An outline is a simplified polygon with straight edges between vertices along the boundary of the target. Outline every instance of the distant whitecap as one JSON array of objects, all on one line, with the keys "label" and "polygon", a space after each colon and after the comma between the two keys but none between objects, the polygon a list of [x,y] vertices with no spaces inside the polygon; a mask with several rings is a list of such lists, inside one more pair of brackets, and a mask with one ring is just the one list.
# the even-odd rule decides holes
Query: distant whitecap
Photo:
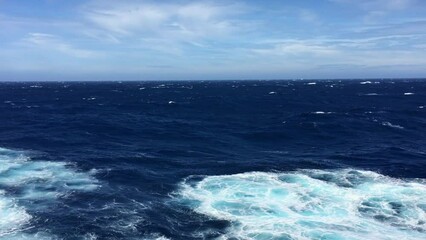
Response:
[{"label": "distant whitecap", "polygon": [[393,124],[389,122],[382,122],[382,125],[385,126],[398,129],[404,129],[404,127],[399,125]]}]

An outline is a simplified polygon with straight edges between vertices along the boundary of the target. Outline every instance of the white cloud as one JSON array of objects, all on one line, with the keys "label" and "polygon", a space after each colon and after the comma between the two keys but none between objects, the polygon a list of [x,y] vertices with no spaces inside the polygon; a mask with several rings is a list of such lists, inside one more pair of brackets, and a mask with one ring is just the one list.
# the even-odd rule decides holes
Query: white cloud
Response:
[{"label": "white cloud", "polygon": [[290,40],[286,40],[279,43],[273,43],[272,47],[264,48],[259,48],[251,50],[256,53],[272,55],[284,55],[291,56],[306,55],[310,55],[314,57],[336,54],[339,51],[335,47],[315,42],[310,41]]},{"label": "white cloud", "polygon": [[305,9],[301,9],[299,13],[300,19],[305,22],[312,23],[319,23],[319,18],[317,14],[311,10]]},{"label": "white cloud", "polygon": [[364,10],[369,11],[393,11],[404,10],[414,5],[418,1],[416,0],[329,0],[332,2],[344,4],[352,4],[357,6]]},{"label": "white cloud", "polygon": [[363,19],[364,23],[371,24],[377,23],[381,19],[395,12],[407,10],[415,7],[418,1],[419,0],[329,0],[329,1],[337,3],[351,5],[357,7],[365,12]]},{"label": "white cloud", "polygon": [[[425,37],[424,35],[419,35],[414,34],[410,35],[391,35],[375,37],[353,38],[325,38],[299,39],[267,39],[257,42],[258,45],[262,45],[271,46],[268,51],[275,51],[278,53],[294,54],[305,53],[311,53],[319,55],[332,54],[338,52],[364,50],[374,50],[387,49],[392,46],[405,45],[406,47],[410,47],[410,40],[418,40]],[[412,41],[415,43],[418,41]]]},{"label": "white cloud", "polygon": [[97,56],[97,52],[76,48],[53,35],[44,33],[29,33],[28,36],[21,41],[24,44],[29,47],[35,47],[43,49],[48,51],[53,50],[73,57],[84,58],[88,58]]},{"label": "white cloud", "polygon": [[153,29],[157,27],[168,17],[165,11],[161,11],[153,6],[146,6],[142,8],[136,7],[123,8],[117,9],[106,9],[94,10],[87,14],[87,18],[96,24],[103,28],[112,32],[123,34],[130,34],[130,32],[140,29]]},{"label": "white cloud", "polygon": [[196,39],[211,38],[228,34],[234,30],[234,24],[231,16],[241,13],[236,4],[216,4],[205,2],[191,2],[183,4],[164,3],[158,3],[152,4],[147,2],[135,1],[113,1],[107,8],[104,4],[100,5],[95,2],[85,7],[84,12],[85,17],[96,29],[100,29],[117,38],[132,37],[132,36],[145,37],[154,37],[179,41],[188,41]]},{"label": "white cloud", "polygon": [[395,11],[404,10],[412,6],[417,1],[415,0],[375,0],[371,1],[360,1],[362,2],[362,6],[366,9],[383,9],[389,11]]},{"label": "white cloud", "polygon": [[[283,65],[296,62],[303,63],[306,68],[313,68],[317,67],[321,70],[321,66],[328,65],[339,65],[359,65],[365,67],[373,68],[391,66],[419,66],[426,63],[426,58],[424,58],[425,50],[424,46],[415,44],[420,36],[416,35],[390,35],[388,36],[352,39],[339,38],[293,39],[267,39],[257,42],[256,47],[249,50],[259,56],[269,60],[273,59],[272,63],[279,63]],[[408,44],[411,40],[414,40],[412,45]]]}]

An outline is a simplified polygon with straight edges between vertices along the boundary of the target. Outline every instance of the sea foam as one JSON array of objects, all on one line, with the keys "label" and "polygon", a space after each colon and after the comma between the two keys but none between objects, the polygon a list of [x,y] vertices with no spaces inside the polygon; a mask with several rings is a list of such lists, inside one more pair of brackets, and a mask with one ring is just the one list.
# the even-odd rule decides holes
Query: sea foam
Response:
[{"label": "sea foam", "polygon": [[76,191],[90,191],[96,189],[99,185],[96,179],[88,173],[76,171],[63,162],[36,161],[32,161],[24,151],[16,151],[3,148],[0,148],[0,239],[22,239],[28,236],[28,239],[46,239],[46,236],[41,237],[41,233],[29,236],[21,232],[25,227],[30,227],[32,217],[29,212],[47,208],[51,202],[59,198],[64,197]]},{"label": "sea foam", "polygon": [[426,239],[426,183],[419,180],[403,180],[391,178],[374,172],[349,169],[341,170],[303,170],[287,173],[252,172],[232,175],[210,176],[194,182],[189,178],[182,183],[177,195],[179,200],[197,212],[218,219],[228,220],[231,224],[227,232],[221,239],[331,239],[335,240],[342,239]]}]

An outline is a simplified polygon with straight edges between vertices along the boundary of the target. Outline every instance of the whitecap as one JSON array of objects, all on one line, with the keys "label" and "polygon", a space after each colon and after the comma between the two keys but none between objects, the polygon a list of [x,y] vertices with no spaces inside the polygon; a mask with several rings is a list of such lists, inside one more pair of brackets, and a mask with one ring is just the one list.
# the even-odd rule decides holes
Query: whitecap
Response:
[{"label": "whitecap", "polygon": [[404,127],[399,125],[393,124],[389,122],[382,122],[382,125],[385,126],[398,129],[404,129]]},{"label": "whitecap", "polygon": [[370,239],[400,240],[405,239],[426,239],[426,182],[418,180],[402,180],[388,177],[374,172],[349,169],[341,170],[302,170],[295,172],[283,173],[251,172],[232,175],[210,176],[192,182],[190,177],[182,183],[177,194],[177,199],[196,212],[210,217],[229,221],[231,225],[220,239],[347,239],[355,240]]},{"label": "whitecap", "polygon": [[[37,161],[32,161],[24,151],[18,151],[0,148],[0,238],[5,237],[8,239],[23,239],[25,234],[21,232],[31,223],[30,220],[34,217],[27,213],[31,210],[39,211],[48,208],[52,202],[60,198],[65,197],[77,191],[92,191],[99,187],[98,181],[89,173],[79,172],[70,167],[67,163],[63,162]],[[49,237],[39,233],[39,236],[43,235],[42,239],[46,239]],[[40,238],[31,235],[28,239]]]},{"label": "whitecap", "polygon": [[98,236],[96,234],[92,233],[88,233],[83,236],[83,240],[97,240],[98,238]]},{"label": "whitecap", "polygon": [[416,93],[407,92],[403,94],[406,96],[413,95]]},{"label": "whitecap", "polygon": [[269,95],[277,94],[277,92],[272,91],[268,93],[270,94]]},{"label": "whitecap", "polygon": [[317,112],[312,112],[312,114],[316,114],[320,115],[327,114],[331,114],[334,112],[329,112],[319,111],[315,111]]},{"label": "whitecap", "polygon": [[152,87],[152,88],[157,89],[162,88],[166,88],[168,87],[164,84],[160,84],[160,85]]},{"label": "whitecap", "polygon": [[363,85],[368,84],[372,84],[372,82],[370,81],[364,81],[362,82],[359,83]]},{"label": "whitecap", "polygon": [[14,199],[5,196],[5,192],[0,190],[0,238],[15,232],[19,230],[24,226],[29,223],[30,219],[32,218],[23,207],[18,206]]},{"label": "whitecap", "polygon": [[170,238],[168,238],[160,234],[151,234],[151,236],[145,237],[144,236],[143,240],[170,240]]},{"label": "whitecap", "polygon": [[314,82],[309,82],[311,83],[307,83],[307,85],[316,85],[318,83]]},{"label": "whitecap", "polygon": [[1,240],[59,240],[60,238],[44,232],[37,232],[39,233],[31,234],[20,233],[8,234],[8,235],[4,237],[0,237]]}]

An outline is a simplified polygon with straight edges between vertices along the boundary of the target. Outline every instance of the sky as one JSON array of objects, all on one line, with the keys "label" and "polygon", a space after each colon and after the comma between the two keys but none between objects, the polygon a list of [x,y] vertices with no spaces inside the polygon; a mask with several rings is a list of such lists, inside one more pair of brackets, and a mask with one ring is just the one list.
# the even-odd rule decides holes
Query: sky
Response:
[{"label": "sky", "polygon": [[415,78],[426,77],[426,1],[420,0],[237,0],[196,1],[186,0],[163,1],[127,0],[0,0],[0,81],[87,80],[196,80],[249,79],[294,79],[305,78],[316,79],[333,78]]}]

